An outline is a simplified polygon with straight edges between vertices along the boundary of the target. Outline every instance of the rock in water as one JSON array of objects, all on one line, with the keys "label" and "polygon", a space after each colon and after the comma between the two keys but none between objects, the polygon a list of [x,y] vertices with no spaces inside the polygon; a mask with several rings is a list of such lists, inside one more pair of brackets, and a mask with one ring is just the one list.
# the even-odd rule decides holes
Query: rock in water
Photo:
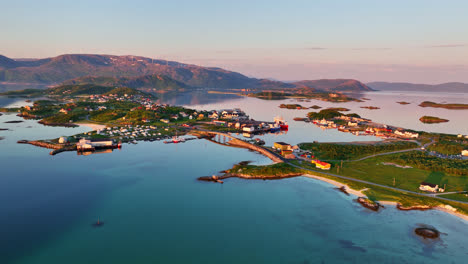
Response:
[{"label": "rock in water", "polygon": [[436,239],[437,238],[440,236],[440,232],[436,229],[432,227],[419,227],[414,230],[415,233],[420,236],[424,238]]}]

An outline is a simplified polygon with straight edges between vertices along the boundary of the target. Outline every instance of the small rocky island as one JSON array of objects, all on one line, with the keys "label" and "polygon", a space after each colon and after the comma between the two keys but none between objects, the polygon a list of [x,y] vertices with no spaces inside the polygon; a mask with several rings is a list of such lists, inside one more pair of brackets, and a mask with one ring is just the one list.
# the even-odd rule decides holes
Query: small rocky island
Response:
[{"label": "small rocky island", "polygon": [[419,119],[422,123],[430,124],[434,123],[438,123],[449,122],[449,120],[447,119],[443,119],[438,117],[430,116],[424,116]]},{"label": "small rocky island", "polygon": [[308,108],[301,106],[303,105],[297,104],[282,104],[278,107],[288,109],[306,109]]},{"label": "small rocky island", "polygon": [[370,106],[361,106],[360,108],[368,109],[371,110],[375,110],[380,109],[380,107]]},{"label": "small rocky island", "polygon": [[424,239],[428,238],[433,239],[439,238],[440,236],[440,232],[436,229],[434,227],[428,226],[422,226],[414,229],[415,234],[424,238]]},{"label": "small rocky island", "polygon": [[437,103],[429,101],[425,101],[418,105],[421,107],[428,107],[439,108],[452,109],[459,110],[464,109],[468,109],[468,104],[447,103]]}]

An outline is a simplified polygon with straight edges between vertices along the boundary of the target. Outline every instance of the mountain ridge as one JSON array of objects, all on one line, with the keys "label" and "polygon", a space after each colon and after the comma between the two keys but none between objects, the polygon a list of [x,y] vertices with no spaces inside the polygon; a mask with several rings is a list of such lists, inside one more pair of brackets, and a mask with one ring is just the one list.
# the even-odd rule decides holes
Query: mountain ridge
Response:
[{"label": "mountain ridge", "polygon": [[294,89],[298,88],[314,90],[318,89],[317,85],[331,92],[352,91],[356,92],[370,90],[365,85],[358,81],[349,79],[338,79],[307,81],[291,83],[267,79],[250,78],[240,73],[216,67],[205,67],[177,62],[129,55],[122,56],[91,54],[65,54],[54,57],[34,60],[14,60],[4,56],[0,56],[0,82],[18,82],[52,84],[62,83],[71,80],[88,76],[99,77],[128,78],[156,75],[165,76],[191,87],[198,87],[220,89]]}]

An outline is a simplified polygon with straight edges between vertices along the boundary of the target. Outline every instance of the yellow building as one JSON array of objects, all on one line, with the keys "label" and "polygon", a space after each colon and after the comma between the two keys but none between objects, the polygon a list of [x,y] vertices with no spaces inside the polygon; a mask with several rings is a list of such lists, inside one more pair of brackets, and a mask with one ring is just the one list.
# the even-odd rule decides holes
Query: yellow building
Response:
[{"label": "yellow building", "polygon": [[311,163],[316,165],[316,168],[319,168],[323,170],[330,170],[331,166],[331,165],[332,164],[328,163],[318,160],[312,160]]},{"label": "yellow building", "polygon": [[290,150],[292,149],[290,144],[289,144],[282,142],[275,142],[273,146],[276,149],[283,150],[281,151],[286,150]]}]

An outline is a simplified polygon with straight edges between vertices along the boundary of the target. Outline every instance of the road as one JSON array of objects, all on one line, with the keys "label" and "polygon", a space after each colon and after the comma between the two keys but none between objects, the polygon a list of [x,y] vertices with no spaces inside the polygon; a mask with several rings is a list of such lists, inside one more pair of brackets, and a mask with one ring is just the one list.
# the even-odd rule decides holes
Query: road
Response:
[{"label": "road", "polygon": [[[321,172],[319,173],[324,174],[335,177],[365,184],[374,186],[381,187],[404,193],[406,193],[423,196],[429,197],[441,200],[456,202],[466,204],[468,204],[468,202],[466,202],[450,199],[449,198],[437,197],[439,195],[454,193],[462,193],[460,192],[441,193],[433,194],[429,194],[416,192],[384,185],[371,182],[358,179],[340,175],[335,174],[326,172]],[[298,165],[294,164],[289,161],[285,161],[285,163],[297,168],[312,172],[313,173],[317,173],[317,171],[311,170]]]},{"label": "road", "polygon": [[[354,160],[343,160],[343,162],[353,162],[360,161],[378,156],[393,154],[400,153],[408,152],[413,151],[422,151],[424,147],[425,150],[429,145],[430,145],[436,142],[435,141],[431,141],[431,142],[425,144],[421,147],[409,149],[400,150],[396,151],[381,153],[375,154],[358,159]],[[326,160],[329,161],[333,161],[338,162],[341,160]],[[422,144],[420,142],[414,141],[420,145]]]},{"label": "road", "polygon": [[[442,197],[438,197],[438,195],[448,194],[455,193],[459,193],[461,192],[439,193],[435,194],[421,193],[407,190],[389,186],[371,182],[350,177],[335,174],[327,172],[321,172],[319,173],[347,180],[361,183],[369,185],[374,186],[385,188],[403,193],[418,195],[446,201],[456,202],[464,204],[468,204],[468,202],[459,201],[447,198]],[[306,171],[310,171],[312,173],[317,173],[317,171],[311,170],[295,164],[291,163],[290,160],[286,159],[282,156],[268,148],[264,147],[260,147],[269,152],[277,157],[287,164],[292,166]],[[416,149],[412,149],[390,152],[377,154],[365,157],[360,160],[365,159],[381,155],[385,155],[404,152],[417,150],[421,150],[421,147]],[[226,135],[227,137],[233,137],[224,133],[216,132],[205,130],[202,131],[206,132],[210,132],[214,134]],[[426,143],[423,147],[425,148],[434,142],[433,140],[432,142]]]}]

